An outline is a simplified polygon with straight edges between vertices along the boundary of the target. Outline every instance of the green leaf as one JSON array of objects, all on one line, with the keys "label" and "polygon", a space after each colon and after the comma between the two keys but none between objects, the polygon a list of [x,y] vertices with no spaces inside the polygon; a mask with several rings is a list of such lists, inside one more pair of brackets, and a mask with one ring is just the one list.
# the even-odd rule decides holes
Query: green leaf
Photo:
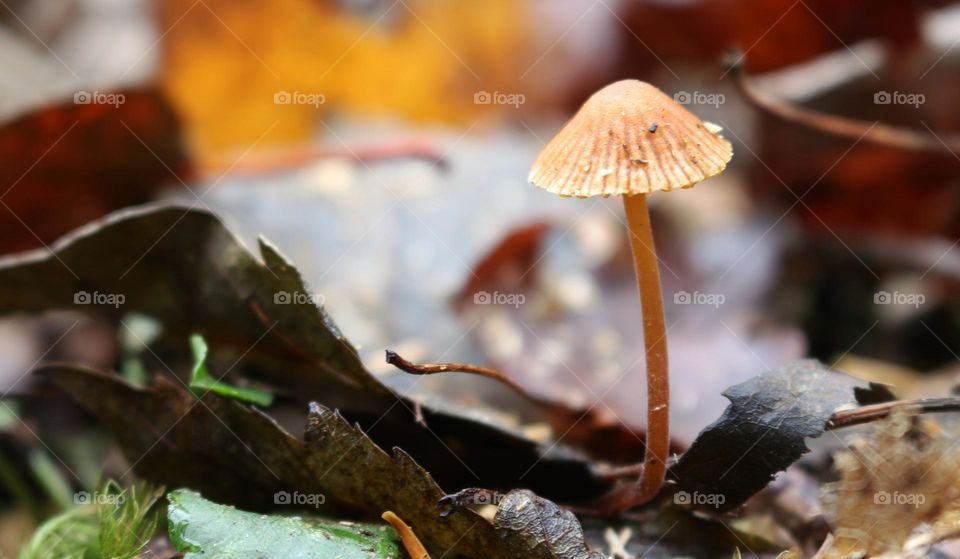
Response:
[{"label": "green leaf", "polygon": [[270,406],[273,401],[273,395],[268,392],[252,388],[238,387],[215,379],[209,372],[206,366],[206,361],[208,353],[208,347],[202,336],[194,333],[190,338],[190,344],[194,359],[192,374],[189,386],[200,397],[205,391],[211,391],[219,395],[254,404],[264,407]]},{"label": "green leaf", "polygon": [[400,558],[401,554],[395,531],[384,525],[360,524],[344,524],[282,516],[270,516],[242,511],[206,500],[194,491],[180,489],[168,494],[169,505],[168,510],[169,532],[171,542],[178,551],[186,552],[185,559],[255,557],[259,559],[289,559],[323,557],[335,557],[343,559]]}]

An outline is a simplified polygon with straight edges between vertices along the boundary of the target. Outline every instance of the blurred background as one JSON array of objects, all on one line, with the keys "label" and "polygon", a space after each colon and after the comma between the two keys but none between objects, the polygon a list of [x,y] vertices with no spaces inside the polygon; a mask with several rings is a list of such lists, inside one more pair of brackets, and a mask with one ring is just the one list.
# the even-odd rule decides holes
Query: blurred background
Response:
[{"label": "blurred background", "polygon": [[[597,405],[602,422],[643,430],[644,368],[639,309],[619,199],[563,200],[526,184],[527,171],[539,151],[591,92],[617,79],[650,81],[701,118],[722,126],[735,151],[728,171],[691,189],[651,196],[667,310],[676,439],[685,444],[726,407],[720,390],[796,358],[810,355],[858,375],[898,384],[901,398],[943,393],[956,383],[960,348],[960,156],[954,151],[960,122],[960,10],[947,0],[602,0],[582,2],[563,0],[63,0],[54,2],[0,1],[0,252],[46,251],[61,235],[120,208],[157,200],[216,212],[250,248],[262,234],[295,263],[369,368],[401,392],[496,408],[514,396],[482,380],[458,377],[409,380],[382,362],[386,347],[413,361],[466,361],[500,369],[541,397],[577,406]],[[115,324],[62,312],[0,320],[0,387],[5,398],[35,394],[26,372],[40,363],[65,359],[115,371],[129,352]],[[4,424],[3,453],[50,461],[47,445],[77,460],[79,475],[97,477],[101,456],[85,458],[20,399]],[[783,120],[745,98],[724,58],[731,51],[756,87],[782,102],[857,121],[863,134],[836,135],[813,123]],[[10,553],[34,524],[30,514],[0,514],[0,550]],[[867,133],[879,125],[921,134],[926,147],[910,150]]]}]

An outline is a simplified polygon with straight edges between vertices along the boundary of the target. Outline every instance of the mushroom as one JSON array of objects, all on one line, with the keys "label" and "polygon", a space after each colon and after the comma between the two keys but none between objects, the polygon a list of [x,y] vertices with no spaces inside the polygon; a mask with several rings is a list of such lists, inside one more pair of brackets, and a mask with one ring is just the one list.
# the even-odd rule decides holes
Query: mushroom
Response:
[{"label": "mushroom", "polygon": [[722,171],[732,156],[732,147],[719,133],[719,127],[702,121],[654,86],[637,80],[623,80],[607,86],[592,95],[574,116],[540,153],[530,172],[529,181],[537,186],[564,197],[622,196],[641,302],[647,373],[648,410],[647,415],[647,435],[642,475],[636,485],[610,505],[611,509],[622,510],[648,502],[656,496],[663,484],[669,447],[669,386],[666,333],[658,264],[647,205],[647,194],[692,186]]}]

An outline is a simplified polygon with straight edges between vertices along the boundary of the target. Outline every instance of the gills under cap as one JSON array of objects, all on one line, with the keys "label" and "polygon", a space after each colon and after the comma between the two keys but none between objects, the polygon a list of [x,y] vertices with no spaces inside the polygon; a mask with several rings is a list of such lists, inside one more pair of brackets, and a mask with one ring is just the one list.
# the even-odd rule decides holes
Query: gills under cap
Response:
[{"label": "gills under cap", "polygon": [[641,194],[690,187],[722,171],[732,156],[732,147],[719,133],[719,127],[702,121],[656,87],[637,80],[623,80],[609,85],[592,95],[575,115],[541,152],[531,170],[529,180],[535,185],[562,196],[585,197]]}]

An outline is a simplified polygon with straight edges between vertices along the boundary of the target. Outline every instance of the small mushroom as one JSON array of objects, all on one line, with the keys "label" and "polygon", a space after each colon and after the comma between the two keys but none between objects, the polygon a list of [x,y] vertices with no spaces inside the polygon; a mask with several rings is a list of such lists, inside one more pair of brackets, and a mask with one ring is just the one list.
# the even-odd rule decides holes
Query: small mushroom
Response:
[{"label": "small mushroom", "polygon": [[620,510],[648,502],[656,496],[663,483],[669,446],[669,387],[666,334],[658,264],[647,205],[647,194],[692,186],[722,171],[732,156],[732,147],[713,126],[703,122],[654,86],[637,80],[624,80],[609,85],[592,95],[576,114],[540,153],[529,175],[530,182],[555,194],[572,197],[622,196],[640,295],[647,368],[648,413],[644,467],[640,480],[629,494],[622,496],[610,507]]}]

